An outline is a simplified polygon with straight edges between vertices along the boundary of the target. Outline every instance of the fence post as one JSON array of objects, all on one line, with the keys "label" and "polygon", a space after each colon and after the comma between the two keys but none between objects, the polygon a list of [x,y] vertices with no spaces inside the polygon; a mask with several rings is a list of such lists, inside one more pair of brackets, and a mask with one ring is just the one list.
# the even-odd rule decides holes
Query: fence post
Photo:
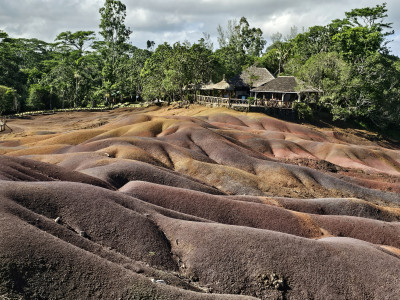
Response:
[{"label": "fence post", "polygon": [[0,122],[0,132],[5,131],[6,121],[5,117],[1,117]]}]

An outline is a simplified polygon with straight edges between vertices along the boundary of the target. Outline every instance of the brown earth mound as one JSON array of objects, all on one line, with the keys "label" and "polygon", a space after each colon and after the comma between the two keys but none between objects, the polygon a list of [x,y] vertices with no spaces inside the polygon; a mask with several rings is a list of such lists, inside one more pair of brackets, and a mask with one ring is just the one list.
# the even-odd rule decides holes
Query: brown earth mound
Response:
[{"label": "brown earth mound", "polygon": [[97,178],[86,175],[79,172],[69,170],[58,166],[26,159],[10,157],[0,156],[0,181],[65,181],[76,182],[88,184],[106,188],[109,189],[114,189],[110,184]]},{"label": "brown earth mound", "polygon": [[0,180],[0,298],[11,299],[355,299],[397,299],[400,291],[400,151],[396,146],[371,140],[354,132],[318,128],[285,122],[260,114],[247,114],[221,109],[211,109],[195,106],[189,109],[126,109],[100,113],[69,113],[35,117],[25,120],[11,120],[7,123],[13,131],[0,134]]}]

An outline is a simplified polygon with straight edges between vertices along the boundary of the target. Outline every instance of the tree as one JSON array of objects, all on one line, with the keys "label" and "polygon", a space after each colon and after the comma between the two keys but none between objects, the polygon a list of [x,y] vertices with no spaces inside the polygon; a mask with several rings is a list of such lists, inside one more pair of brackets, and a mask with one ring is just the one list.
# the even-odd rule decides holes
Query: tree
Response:
[{"label": "tree", "polygon": [[155,43],[154,41],[147,40],[147,50],[152,51],[154,51]]},{"label": "tree", "polygon": [[44,110],[53,109],[56,105],[58,100],[55,94],[51,92],[50,87],[48,86],[43,85],[39,84],[32,84],[29,89],[29,97],[27,103],[27,105],[30,109],[35,110]]},{"label": "tree", "polygon": [[174,100],[177,94],[182,99],[183,92],[183,88],[190,83],[190,75],[191,59],[189,51],[190,44],[186,43],[182,44],[178,42],[173,45],[170,54],[167,58],[163,67],[165,79],[161,82],[167,94]]},{"label": "tree", "polygon": [[[95,35],[94,31],[79,31],[72,33],[69,31],[68,31],[60,33],[56,38],[56,41],[58,41],[63,45],[66,47],[75,49],[76,50],[81,54],[86,50],[86,47],[90,47],[91,45],[92,44],[86,45],[95,39]],[[71,49],[68,50],[71,51]]]},{"label": "tree", "polygon": [[236,20],[232,20],[228,21],[227,29],[224,29],[219,25],[217,29],[219,34],[218,40],[221,48],[229,47],[235,49],[236,52],[242,52],[247,55],[252,56],[259,57],[266,44],[266,42],[263,37],[263,33],[261,29],[256,27],[251,28],[246,18],[242,17],[238,24]]},{"label": "tree", "polygon": [[322,52],[311,57],[302,67],[297,75],[302,79],[314,87],[324,91],[328,94],[332,92],[332,84],[337,85],[343,78],[348,71],[348,64],[342,59],[338,53],[334,52]]},{"label": "tree", "polygon": [[294,56],[304,63],[312,56],[322,52],[337,52],[349,61],[355,62],[357,60],[364,59],[377,51],[387,53],[385,37],[394,33],[390,30],[392,24],[384,21],[387,16],[386,2],[381,5],[376,5],[376,7],[368,7],[359,9],[355,9],[345,13],[346,18],[333,20],[331,23],[325,26],[314,26],[309,28],[306,32],[297,35],[291,44],[292,51]]},{"label": "tree", "polygon": [[[379,4],[374,7],[367,7],[359,9],[354,9],[349,12],[345,13],[347,20],[355,27],[366,27],[383,33],[385,37],[394,33],[394,31],[390,29],[392,28],[392,23],[385,23],[384,19],[388,17],[387,12],[386,3],[380,5]],[[389,29],[388,33],[382,31]]]},{"label": "tree", "polygon": [[268,69],[272,74],[276,75],[280,73],[282,63],[281,62],[280,55],[278,49],[269,49],[263,56],[258,59],[257,58],[256,64],[260,67],[264,67]]},{"label": "tree", "polygon": [[218,49],[214,52],[214,58],[217,63],[216,70],[217,75],[218,73],[218,78],[220,81],[225,73],[227,78],[233,77],[241,72],[244,66],[253,64],[254,58],[248,56],[242,51],[238,51],[233,47],[229,46]]},{"label": "tree", "polygon": [[114,56],[111,58],[115,59],[118,54],[122,54],[126,48],[126,44],[132,32],[129,28],[125,26],[124,22],[126,17],[126,7],[121,1],[115,0],[106,0],[103,7],[99,10],[101,17],[101,22],[99,26],[101,30],[100,33],[103,37],[109,52]]},{"label": "tree", "polygon": [[240,42],[245,53],[251,56],[259,57],[266,44],[266,40],[262,37],[263,33],[260,28],[250,28],[249,24],[246,18],[242,17],[240,20],[239,24],[236,29],[239,33],[240,38]]},{"label": "tree", "polygon": [[21,59],[18,55],[17,51],[17,47],[14,39],[10,38],[4,31],[0,31],[0,85],[6,86],[10,88],[15,89],[19,95],[24,95],[25,92],[26,76],[20,69]]},{"label": "tree", "polygon": [[390,23],[384,22],[387,15],[386,3],[372,7],[367,7],[346,12],[346,18],[334,20],[326,26],[316,26],[312,27],[292,40],[290,47],[292,51],[284,70],[298,76],[308,84],[323,90],[323,95],[320,100],[320,105],[331,113],[334,119],[346,120],[351,119],[381,128],[400,124],[399,112],[400,108],[399,94],[400,86],[399,59],[388,55],[386,36],[393,33]]},{"label": "tree", "polygon": [[384,40],[384,37],[381,32],[365,27],[356,27],[354,28],[347,28],[343,30],[339,33],[334,36],[332,40],[336,43],[336,47],[345,58],[350,61],[355,61],[364,59],[370,55],[374,54],[378,50],[382,49],[381,46]]},{"label": "tree", "polygon": [[112,95],[118,94],[120,92],[117,88],[118,84],[118,80],[116,71],[120,68],[121,61],[128,47],[127,43],[132,32],[124,23],[126,16],[126,6],[121,1],[115,0],[106,0],[103,7],[99,10],[101,17],[101,22],[99,26],[101,30],[100,33],[104,39],[103,43],[99,44],[98,50],[103,54],[104,66],[102,71],[103,75],[103,86],[107,88]]},{"label": "tree", "polygon": [[314,26],[309,28],[306,32],[299,34],[293,39],[291,44],[294,56],[296,56],[304,63],[312,56],[324,52],[331,52],[333,45],[332,36],[333,38],[333,28],[329,26]]},{"label": "tree", "polygon": [[215,72],[215,68],[217,63],[213,55],[212,50],[212,44],[208,41],[201,38],[198,43],[193,44],[188,51],[190,56],[188,69],[189,73],[189,82],[196,87],[201,84],[209,81],[212,76]]},{"label": "tree", "polygon": [[293,42],[295,38],[299,36],[298,33],[298,28],[295,26],[291,26],[290,33],[285,36],[284,37],[282,33],[278,32],[270,36],[272,44],[267,48],[265,54],[260,58],[258,58],[256,64],[265,67],[269,70],[275,75],[279,75],[286,70],[286,65],[291,58],[293,58],[294,48],[295,43]]},{"label": "tree", "polygon": [[0,85],[0,116],[4,114],[2,113],[14,111],[18,109],[17,95],[16,90],[13,89],[5,86]]},{"label": "tree", "polygon": [[185,89],[190,86],[196,87],[200,84],[210,79],[210,75],[213,73],[215,62],[212,55],[212,51],[201,41],[192,45],[188,43],[176,43],[172,46],[166,43],[159,45],[155,51],[147,61],[141,73],[141,77],[143,85],[143,94],[146,99],[162,98],[163,99],[183,99]]},{"label": "tree", "polygon": [[23,70],[27,70],[35,68],[40,69],[40,63],[46,59],[50,59],[51,55],[50,44],[46,42],[39,40],[35,38],[29,39],[20,38],[18,39],[11,39],[13,47],[15,54],[19,59],[19,67]]},{"label": "tree", "polygon": [[364,119],[372,123],[377,127],[381,129],[386,129],[392,126],[400,127],[400,71],[398,67],[399,60],[389,56],[377,52],[371,55],[364,61],[354,66],[355,77],[359,79],[360,85],[352,93],[357,110],[355,115]]},{"label": "tree", "polygon": [[292,45],[291,45],[290,41],[283,41],[281,33],[277,33],[270,38],[274,41],[272,45],[268,47],[266,52],[263,56],[259,61],[264,63],[267,68],[272,71],[275,75],[279,75],[284,69],[284,65],[290,57],[292,49]]},{"label": "tree", "polygon": [[131,49],[129,52],[129,56],[125,56],[119,67],[117,70],[119,81],[121,83],[119,87],[124,95],[128,95],[131,101],[133,101],[134,95],[139,96],[136,98],[139,98],[143,90],[141,77],[140,76],[141,72],[145,65],[146,61],[150,58],[153,53],[146,49],[140,49],[136,47],[131,47]]},{"label": "tree", "polygon": [[162,83],[165,78],[165,72],[168,66],[166,63],[172,52],[172,47],[168,43],[164,43],[159,45],[149,59],[145,63],[140,75],[142,82],[143,87],[143,91],[142,96],[146,99],[150,100],[155,99],[164,99],[167,95],[167,91]]},{"label": "tree", "polygon": [[327,53],[323,52],[313,56],[302,66],[297,75],[308,84],[322,91],[322,96],[319,105],[331,112],[334,120],[339,119],[345,120],[354,115],[354,111],[351,97],[352,91],[357,85],[357,80],[353,80],[350,65],[344,61],[338,53],[332,52]]},{"label": "tree", "polygon": [[298,74],[301,79],[324,92],[320,100],[320,105],[330,111],[334,119],[346,120],[351,119],[362,122],[372,124],[376,127],[383,129],[393,126],[399,126],[400,122],[400,70],[398,67],[399,62],[398,58],[390,57],[377,52],[369,56],[363,61],[353,64],[346,61],[340,54],[334,52],[322,53],[312,56],[303,66]]},{"label": "tree", "polygon": [[90,102],[93,107],[93,98],[96,87],[101,85],[101,80],[100,65],[101,67],[100,57],[95,53],[90,53],[86,55],[75,61],[75,67],[74,76],[75,82],[74,105],[75,107],[83,105],[88,105]]},{"label": "tree", "polygon": [[345,13],[346,17],[344,20],[340,21],[336,20],[338,31],[333,37],[333,41],[335,42],[337,51],[341,52],[348,60],[353,61],[364,59],[368,56],[373,54],[377,51],[388,54],[386,37],[394,33],[394,32],[391,28],[392,23],[387,23],[384,21],[387,16],[386,2],[381,5],[377,5],[374,7],[368,7],[359,9],[355,9]]},{"label": "tree", "polygon": [[218,41],[220,48],[228,47],[230,42],[231,43],[233,42],[233,38],[235,35],[235,31],[234,29],[237,25],[237,20],[233,19],[235,20],[228,20],[227,26],[225,30],[221,25],[218,25],[217,29],[218,35]]},{"label": "tree", "polygon": [[211,42],[211,37],[209,33],[205,32],[203,32],[203,37],[199,40],[199,44],[204,48],[212,52],[214,49],[214,45],[212,41]]},{"label": "tree", "polygon": [[[94,31],[79,31],[72,33],[70,31],[66,31],[59,34],[56,39],[59,43],[60,47],[58,48],[62,54],[61,58],[57,60],[58,66],[51,71],[56,70],[56,72],[50,72],[51,74],[46,81],[49,86],[56,89],[62,102],[63,108],[65,104],[65,95],[69,95],[69,99],[73,101],[73,106],[76,107],[81,105],[88,97],[99,74],[95,60],[96,56],[85,51],[91,44],[94,39]],[[59,78],[56,77],[57,75],[62,77],[64,82],[60,82]],[[71,91],[66,91],[67,86],[70,90]]]},{"label": "tree", "polygon": [[61,62],[53,67],[50,72],[45,75],[41,81],[46,86],[52,87],[53,93],[57,94],[58,98],[60,99],[62,108],[68,107],[72,107],[74,98],[75,91],[74,78],[74,69],[70,64]]}]

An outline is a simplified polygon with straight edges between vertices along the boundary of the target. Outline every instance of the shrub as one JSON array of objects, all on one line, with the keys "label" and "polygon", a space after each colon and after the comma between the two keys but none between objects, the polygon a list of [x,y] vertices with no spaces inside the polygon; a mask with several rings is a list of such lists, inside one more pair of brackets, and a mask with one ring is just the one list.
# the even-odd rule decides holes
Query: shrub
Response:
[{"label": "shrub", "polygon": [[300,102],[295,102],[293,107],[296,112],[299,119],[304,120],[311,120],[313,117],[313,111],[311,107],[306,103]]}]

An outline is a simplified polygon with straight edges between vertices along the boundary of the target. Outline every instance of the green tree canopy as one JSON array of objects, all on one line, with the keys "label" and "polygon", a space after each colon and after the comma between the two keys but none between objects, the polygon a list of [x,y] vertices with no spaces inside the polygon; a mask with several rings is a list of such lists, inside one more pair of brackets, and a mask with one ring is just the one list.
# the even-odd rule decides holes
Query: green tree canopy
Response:
[{"label": "green tree canopy", "polygon": [[2,113],[14,111],[18,109],[17,96],[16,90],[13,89],[5,86],[0,85],[0,116],[4,114]]},{"label": "green tree canopy", "polygon": [[[120,84],[117,72],[118,69],[121,69],[121,65],[125,55],[129,47],[127,43],[132,32],[125,24],[126,12],[126,6],[121,1],[115,0],[105,0],[104,6],[99,10],[101,18],[100,26],[100,35],[103,37],[104,41],[98,45],[98,49],[103,56],[104,64],[102,72],[103,78],[103,88],[108,91],[107,93],[111,95],[121,94],[121,91],[117,88]],[[110,97],[114,99],[114,95]]]},{"label": "green tree canopy", "polygon": [[226,30],[219,25],[217,29],[219,34],[218,40],[221,48],[226,48],[226,47],[234,49],[237,52],[242,52],[247,55],[259,57],[261,54],[266,44],[266,41],[263,37],[263,33],[260,28],[250,27],[249,23],[245,17],[242,17],[239,22],[232,20],[228,21],[228,24]]},{"label": "green tree canopy", "polygon": [[94,31],[78,31],[73,33],[70,31],[60,33],[56,38],[56,41],[58,41],[63,45],[68,48],[72,48],[78,51],[82,54],[83,52],[86,48],[91,46],[90,42],[94,40],[95,39],[95,35]]}]

